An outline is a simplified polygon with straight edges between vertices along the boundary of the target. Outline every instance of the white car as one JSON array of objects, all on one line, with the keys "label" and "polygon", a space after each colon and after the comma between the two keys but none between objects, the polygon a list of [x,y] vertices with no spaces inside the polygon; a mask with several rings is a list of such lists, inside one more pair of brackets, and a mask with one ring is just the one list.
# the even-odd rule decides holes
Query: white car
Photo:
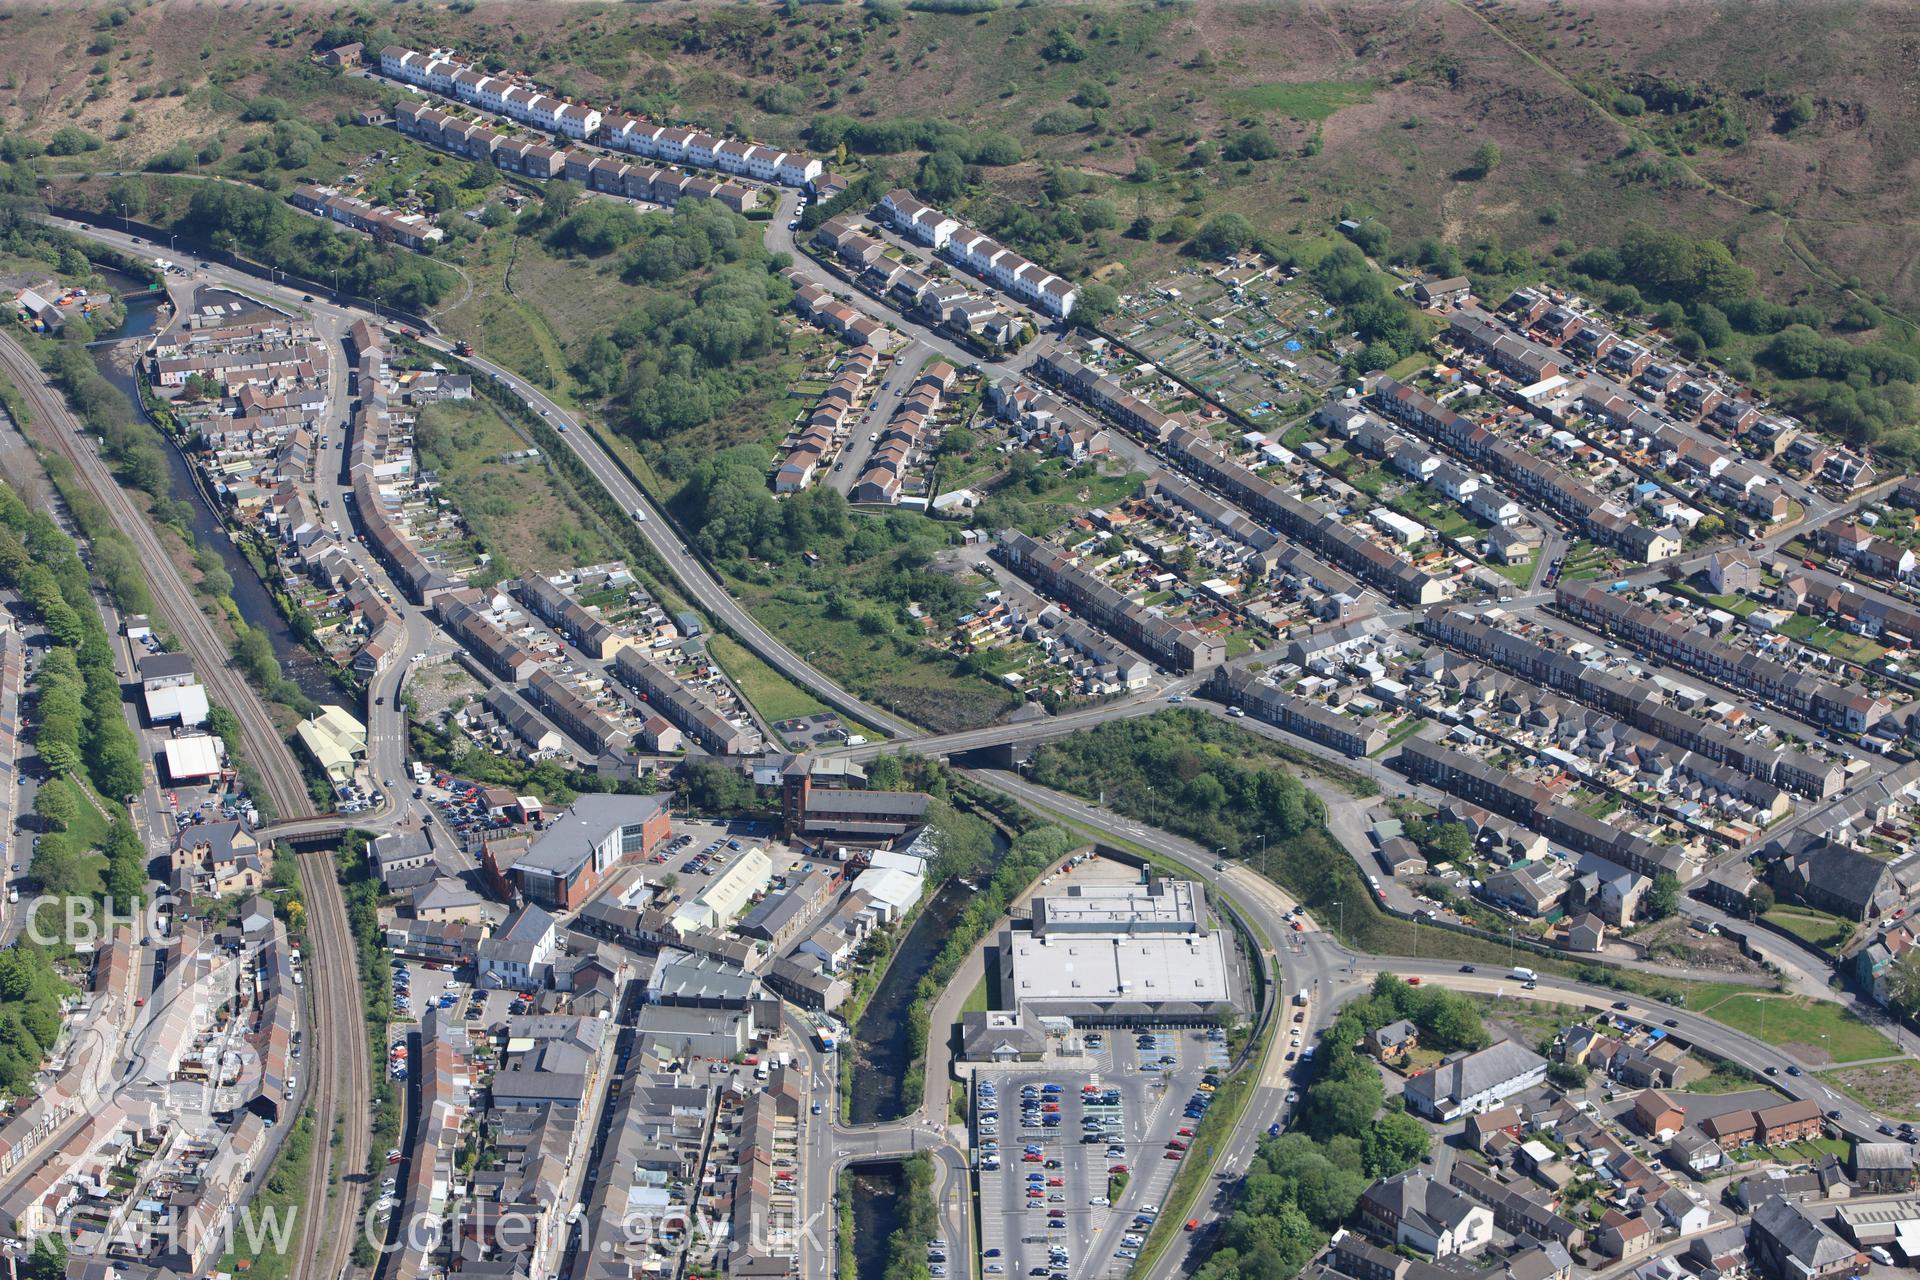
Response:
[{"label": "white car", "polygon": [[1103,1196],[1091,1197],[1088,1202],[1090,1206],[1103,1207],[1107,1207],[1111,1205],[1110,1198]]}]

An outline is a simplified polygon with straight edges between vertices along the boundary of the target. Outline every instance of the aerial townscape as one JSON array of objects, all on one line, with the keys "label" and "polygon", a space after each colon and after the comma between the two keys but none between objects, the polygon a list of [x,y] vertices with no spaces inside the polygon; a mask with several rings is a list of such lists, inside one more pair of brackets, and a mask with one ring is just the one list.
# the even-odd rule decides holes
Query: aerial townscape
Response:
[{"label": "aerial townscape", "polygon": [[0,14],[0,1156],[0,1251],[7,1280],[1879,1280],[1920,1270],[1920,180],[1912,143],[1920,9],[1891,3],[1154,0],[395,0],[64,0]]}]

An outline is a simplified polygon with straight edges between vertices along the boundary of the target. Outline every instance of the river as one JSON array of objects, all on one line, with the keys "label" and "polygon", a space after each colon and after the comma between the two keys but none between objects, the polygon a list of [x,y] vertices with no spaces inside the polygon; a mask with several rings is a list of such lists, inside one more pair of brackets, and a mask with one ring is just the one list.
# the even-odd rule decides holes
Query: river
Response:
[{"label": "river", "polygon": [[[955,922],[978,890],[968,881],[954,877],[941,885],[900,943],[885,974],[848,1037],[860,1068],[861,1088],[852,1092],[849,1115],[853,1123],[885,1122],[899,1118],[905,1110],[901,1097],[903,1077],[919,1051],[909,1035],[907,1012],[921,980],[944,945]],[[983,885],[1010,845],[996,830],[991,864],[974,872],[975,879]],[[926,1086],[944,1098],[945,1082],[928,1081]]]},{"label": "river", "polygon": [[900,1202],[904,1181],[903,1169],[899,1164],[862,1165],[851,1172],[853,1235],[856,1277],[879,1277],[885,1273],[889,1260],[889,1243],[900,1219]]},{"label": "river", "polygon": [[[165,447],[171,493],[191,516],[187,525],[195,545],[214,547],[233,582],[232,595],[243,619],[267,634],[284,673],[310,700],[337,703],[341,694],[322,663],[303,645],[286,622],[272,596],[251,563],[231,541],[218,514],[210,506],[185,457],[177,447]],[[103,335],[91,351],[98,371],[127,398],[134,415],[141,415],[133,364],[144,351],[147,340],[161,327],[165,292],[148,292],[133,278],[103,268],[102,273],[126,303],[127,319],[119,329]],[[202,305],[215,300],[256,307],[251,301],[223,291],[203,290],[197,299]]]}]

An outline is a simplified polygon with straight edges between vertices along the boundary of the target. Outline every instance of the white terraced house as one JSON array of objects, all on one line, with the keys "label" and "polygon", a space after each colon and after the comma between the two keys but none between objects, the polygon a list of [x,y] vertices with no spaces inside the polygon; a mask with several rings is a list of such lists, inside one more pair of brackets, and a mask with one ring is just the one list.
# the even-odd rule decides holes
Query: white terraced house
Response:
[{"label": "white terraced house", "polygon": [[786,158],[786,154],[765,146],[754,145],[747,147],[743,157],[747,175],[762,181],[777,181],[780,162]]},{"label": "white terraced house", "polygon": [[963,229],[960,223],[942,211],[921,201],[905,188],[889,191],[880,201],[879,208],[896,230],[938,250],[946,246],[951,237]]},{"label": "white terraced house", "polygon": [[970,229],[963,228],[948,240],[945,251],[952,260],[984,277],[1001,289],[1056,317],[1069,316],[1078,294],[1071,284],[988,237]]},{"label": "white terraced house", "polygon": [[748,144],[731,139],[720,141],[714,148],[714,166],[724,172],[742,176],[748,172],[748,154],[752,148]]},{"label": "white terraced house", "polygon": [[595,135],[598,131],[602,118],[598,110],[578,104],[568,103],[555,114],[560,132],[573,139],[583,141]]},{"label": "white terraced house", "polygon": [[823,162],[816,158],[795,153],[787,153],[777,163],[777,178],[784,185],[799,187],[809,186],[824,174]]},{"label": "white terraced house", "polygon": [[693,130],[666,128],[624,116],[608,116],[590,105],[565,102],[534,85],[487,73],[484,69],[458,61],[447,51],[420,52],[396,45],[383,48],[377,61],[383,75],[453,97],[470,105],[577,141],[598,140],[609,146],[664,162],[698,166],[804,188],[825,171],[817,158],[734,140],[724,140]]},{"label": "white terraced house", "polygon": [[450,91],[452,84],[452,77],[461,69],[461,65],[441,57],[434,57],[425,66],[421,83],[426,87],[436,92],[446,93]]},{"label": "white terraced house", "polygon": [[379,62],[382,73],[388,77],[412,83],[414,79],[410,71],[410,67],[414,60],[421,59],[422,55],[412,50],[399,46],[388,46],[383,48],[379,56]]},{"label": "white terraced house", "polygon": [[556,127],[556,113],[562,104],[558,100],[541,93],[534,93],[524,104],[523,108],[526,122],[548,131],[554,131]]},{"label": "white terraced house", "polygon": [[657,156],[672,163],[683,163],[688,161],[688,143],[695,136],[693,131],[679,128],[665,128],[654,138]]}]

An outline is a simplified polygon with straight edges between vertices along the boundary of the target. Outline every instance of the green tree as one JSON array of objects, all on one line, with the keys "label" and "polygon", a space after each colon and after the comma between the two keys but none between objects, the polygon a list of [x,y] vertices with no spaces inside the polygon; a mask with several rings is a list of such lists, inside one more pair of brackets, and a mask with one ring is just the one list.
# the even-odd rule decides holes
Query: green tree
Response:
[{"label": "green tree", "polygon": [[1503,157],[1500,148],[1493,142],[1489,141],[1478,147],[1473,154],[1472,169],[1476,176],[1483,178],[1489,175],[1500,166]]},{"label": "green tree", "polygon": [[1119,306],[1119,294],[1110,286],[1098,283],[1092,283],[1082,287],[1074,307],[1073,319],[1092,328],[1114,313]]},{"label": "green tree", "polygon": [[1797,95],[1780,117],[1783,125],[1788,132],[1803,127],[1814,119],[1815,109],[1813,101],[1806,95]]},{"label": "green tree", "polygon": [[1649,915],[1656,920],[1668,918],[1680,909],[1680,882],[1672,872],[1662,872],[1654,878],[1647,899]]},{"label": "green tree", "polygon": [[737,771],[717,763],[702,761],[689,765],[683,783],[684,794],[694,808],[710,813],[733,814],[751,807],[754,798],[752,784]]},{"label": "green tree", "polygon": [[1234,161],[1254,161],[1272,159],[1278,155],[1280,148],[1270,133],[1258,127],[1240,131],[1229,138],[1222,148],[1222,154],[1226,159]]},{"label": "green tree", "polygon": [[1371,1122],[1362,1136],[1366,1172],[1375,1178],[1392,1176],[1416,1165],[1430,1151],[1430,1136],[1425,1126],[1416,1118],[1403,1111],[1390,1110]]},{"label": "green tree", "polygon": [[45,823],[48,830],[55,832],[67,832],[79,816],[81,801],[71,781],[65,777],[49,778],[37,791],[34,803],[34,813]]},{"label": "green tree", "polygon": [[68,1263],[68,1252],[63,1233],[58,1231],[42,1234],[35,1242],[22,1271],[25,1280],[64,1280]]},{"label": "green tree", "polygon": [[1440,996],[1422,1028],[1426,1039],[1432,1046],[1443,1050],[1484,1048],[1491,1041],[1477,1010],[1468,1000],[1439,992]]},{"label": "green tree", "polygon": [[1547,1079],[1557,1087],[1567,1091],[1582,1088],[1587,1084],[1589,1073],[1585,1066],[1577,1062],[1558,1061],[1550,1064],[1547,1073]]},{"label": "green tree", "polygon": [[1777,898],[1774,890],[1764,882],[1758,882],[1746,896],[1745,903],[1747,914],[1755,918],[1763,916],[1777,905]]},{"label": "green tree", "polygon": [[1885,979],[1889,1002],[1897,1010],[1909,1017],[1920,1016],[1920,949],[1911,949],[1889,967]]},{"label": "green tree", "polygon": [[926,199],[938,202],[952,199],[962,194],[966,186],[966,167],[960,156],[951,150],[930,152],[922,161],[916,175],[916,190]]},{"label": "green tree", "polygon": [[872,789],[886,791],[903,789],[904,783],[904,770],[898,755],[884,755],[875,758],[868,766],[867,773],[868,786]]},{"label": "green tree", "polygon": [[1040,50],[1040,56],[1047,61],[1072,63],[1084,60],[1087,52],[1065,26],[1053,28]]},{"label": "green tree", "polygon": [[56,131],[47,144],[47,154],[55,156],[69,156],[100,149],[102,145],[100,140],[77,126],[67,125]]},{"label": "green tree", "polygon": [[1194,236],[1190,244],[1194,252],[1204,257],[1225,258],[1239,253],[1252,242],[1253,228],[1246,218],[1236,213],[1227,212],[1216,215],[1208,220]]},{"label": "green tree", "polygon": [[1383,1100],[1383,1089],[1377,1071],[1363,1064],[1361,1070],[1339,1078],[1322,1078],[1310,1088],[1306,1097],[1305,1132],[1324,1140],[1337,1134],[1363,1134],[1371,1123]]}]

